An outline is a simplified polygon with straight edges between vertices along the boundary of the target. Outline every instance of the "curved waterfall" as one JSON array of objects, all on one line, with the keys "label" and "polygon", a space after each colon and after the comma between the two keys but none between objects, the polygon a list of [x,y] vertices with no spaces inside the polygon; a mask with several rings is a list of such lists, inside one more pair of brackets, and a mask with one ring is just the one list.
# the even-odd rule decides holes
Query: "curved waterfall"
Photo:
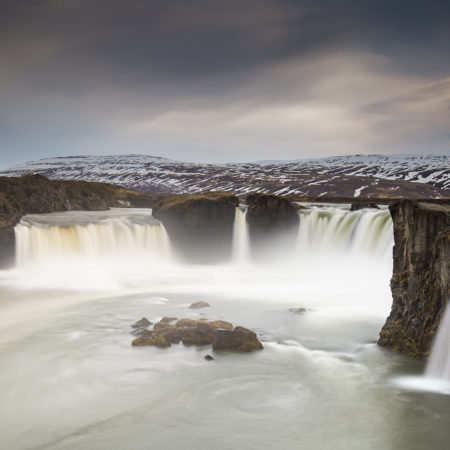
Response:
[{"label": "curved waterfall", "polygon": [[[157,260],[170,255],[169,239],[163,225],[151,216],[151,210],[135,209],[115,209],[111,211],[99,212],[70,212],[25,216],[16,227],[16,257],[19,266],[37,262],[75,258],[87,258],[135,256],[144,255]],[[300,210],[300,222],[297,241],[292,254],[302,259],[335,255],[375,255],[391,257],[393,240],[391,219],[388,210],[371,210],[367,209],[351,212],[341,207],[313,207]],[[236,208],[232,257],[234,263],[249,261],[249,234],[244,209]]]},{"label": "curved waterfall", "polygon": [[297,251],[312,254],[321,254],[335,252],[350,254],[367,254],[391,257],[392,253],[393,238],[392,221],[388,210],[381,210],[365,209],[351,212],[347,209],[334,207],[321,207],[313,206],[312,208],[300,210],[300,222],[297,245]]},{"label": "curved waterfall", "polygon": [[168,237],[163,225],[151,217],[151,210],[139,210],[117,209],[112,211],[100,212],[85,212],[57,213],[41,215],[26,215],[15,228],[16,240],[16,258],[18,266],[45,261],[78,258],[95,259],[101,257],[118,257],[143,255],[147,257],[160,258],[168,255],[170,251]]}]

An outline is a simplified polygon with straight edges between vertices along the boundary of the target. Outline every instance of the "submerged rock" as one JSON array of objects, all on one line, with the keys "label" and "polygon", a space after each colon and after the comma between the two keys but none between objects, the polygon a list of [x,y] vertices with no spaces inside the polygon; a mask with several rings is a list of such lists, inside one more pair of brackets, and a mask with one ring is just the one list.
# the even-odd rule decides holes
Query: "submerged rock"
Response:
[{"label": "submerged rock", "polygon": [[256,333],[243,327],[238,326],[233,330],[217,330],[214,335],[213,346],[213,350],[234,350],[242,352],[249,352],[255,350],[260,350],[264,348],[258,339]]},{"label": "submerged rock", "polygon": [[199,309],[207,307],[211,306],[210,305],[209,303],[202,301],[192,303],[189,307],[189,309]]},{"label": "submerged rock", "polygon": [[306,312],[307,310],[307,309],[303,307],[298,307],[300,308],[289,308],[288,311],[291,312],[295,313],[296,314],[302,314]]}]

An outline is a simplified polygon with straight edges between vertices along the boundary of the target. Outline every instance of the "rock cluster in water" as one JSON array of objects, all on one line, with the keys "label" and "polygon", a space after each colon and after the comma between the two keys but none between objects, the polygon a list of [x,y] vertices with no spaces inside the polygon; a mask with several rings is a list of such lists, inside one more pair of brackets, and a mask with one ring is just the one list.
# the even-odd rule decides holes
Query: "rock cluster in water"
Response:
[{"label": "rock cluster in water", "polygon": [[147,323],[140,320],[131,326],[138,329],[132,333],[138,336],[132,342],[132,346],[156,346],[162,348],[166,348],[181,342],[186,345],[212,345],[213,350],[232,350],[242,352],[247,352],[264,349],[260,341],[259,341],[255,332],[240,326],[234,327],[232,323],[220,320],[212,321],[188,319],[178,319],[170,317],[163,317],[159,322],[155,324],[151,330],[147,328],[149,325],[140,326],[139,323]]},{"label": "rock cluster in water", "polygon": [[390,210],[394,226],[394,263],[391,287],[393,298],[392,310],[380,334],[379,345],[420,358],[427,357],[438,326],[449,300],[450,286],[450,202],[438,204],[409,201],[399,202],[390,206]]}]

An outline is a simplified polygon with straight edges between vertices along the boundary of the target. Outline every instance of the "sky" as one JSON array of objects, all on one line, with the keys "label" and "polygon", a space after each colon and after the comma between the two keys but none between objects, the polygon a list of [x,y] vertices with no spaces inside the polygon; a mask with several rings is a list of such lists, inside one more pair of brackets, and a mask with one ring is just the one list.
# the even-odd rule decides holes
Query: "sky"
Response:
[{"label": "sky", "polygon": [[450,151],[450,2],[433,0],[126,0],[0,0],[0,168],[46,157],[88,154],[147,154],[194,162],[220,162],[307,158],[349,154],[441,152]]}]

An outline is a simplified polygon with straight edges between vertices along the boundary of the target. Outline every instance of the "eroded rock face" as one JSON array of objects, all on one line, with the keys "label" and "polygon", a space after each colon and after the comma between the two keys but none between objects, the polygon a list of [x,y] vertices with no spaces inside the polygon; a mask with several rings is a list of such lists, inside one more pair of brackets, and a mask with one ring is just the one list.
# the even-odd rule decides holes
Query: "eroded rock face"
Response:
[{"label": "eroded rock face", "polygon": [[297,232],[299,224],[299,216],[297,207],[291,202],[285,198],[273,195],[251,194],[245,199],[249,205],[247,212],[246,218],[248,225],[252,251],[253,255],[259,256],[265,253],[268,244],[272,244],[272,250],[282,253],[293,246],[297,236]]},{"label": "eroded rock face", "polygon": [[71,181],[49,180],[41,175],[28,175],[21,177],[0,177],[0,265],[4,266],[12,263],[15,248],[14,233],[14,227],[19,221],[22,215],[32,213],[45,213],[75,210],[103,210],[113,207],[135,206],[140,207],[144,206],[151,207],[156,198],[150,195],[130,191],[123,188],[103,183],[93,183],[81,181]]},{"label": "eroded rock face", "polygon": [[200,195],[187,195],[169,196],[162,198],[153,205],[153,216],[162,221],[167,231],[174,249],[184,260],[196,262],[213,262],[227,259],[231,256],[233,227],[236,207],[240,204],[236,196],[224,193],[209,193]]},{"label": "eroded rock face", "polygon": [[391,286],[393,298],[392,310],[380,334],[379,344],[397,351],[406,353],[418,358],[427,357],[436,331],[445,308],[449,300],[450,270],[450,203],[436,204],[409,201],[405,200],[391,205],[390,209],[394,225],[394,265]]}]

